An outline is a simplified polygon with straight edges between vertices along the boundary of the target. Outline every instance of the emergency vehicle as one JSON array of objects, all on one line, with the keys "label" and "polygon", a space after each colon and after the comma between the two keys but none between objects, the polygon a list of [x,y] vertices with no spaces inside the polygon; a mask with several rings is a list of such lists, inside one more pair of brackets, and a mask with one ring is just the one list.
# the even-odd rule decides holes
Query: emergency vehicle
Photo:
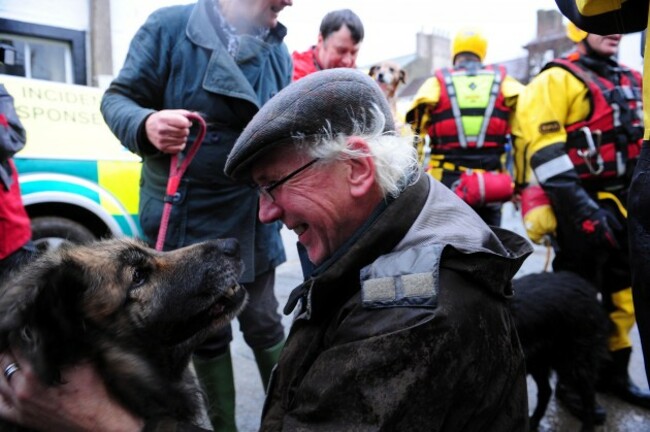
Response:
[{"label": "emergency vehicle", "polygon": [[54,246],[64,239],[81,242],[113,236],[126,236],[139,237],[141,232],[137,216],[141,159],[120,144],[103,120],[99,107],[103,91],[99,88],[18,77],[0,74],[0,80],[14,98],[15,107],[27,134],[27,145],[15,157],[24,204],[32,222],[33,238],[36,242]]}]

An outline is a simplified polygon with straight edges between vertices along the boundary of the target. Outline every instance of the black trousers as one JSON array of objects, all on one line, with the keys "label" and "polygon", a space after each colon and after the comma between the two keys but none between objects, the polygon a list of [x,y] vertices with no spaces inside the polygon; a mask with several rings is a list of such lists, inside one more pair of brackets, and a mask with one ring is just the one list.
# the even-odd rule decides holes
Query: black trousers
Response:
[{"label": "black trousers", "polygon": [[[554,271],[572,271],[593,283],[602,294],[602,302],[613,326],[608,341],[610,352],[633,347],[630,333],[635,323],[635,314],[632,297],[630,259],[628,248],[628,220],[615,202],[610,199],[598,199],[595,193],[591,196],[597,201],[599,205],[617,219],[622,228],[614,232],[616,240],[620,247],[616,249],[606,244],[592,244],[581,231],[573,219],[575,215],[556,211],[558,223],[556,256],[553,262]],[[623,190],[616,195],[622,205],[625,205],[627,191]]]}]

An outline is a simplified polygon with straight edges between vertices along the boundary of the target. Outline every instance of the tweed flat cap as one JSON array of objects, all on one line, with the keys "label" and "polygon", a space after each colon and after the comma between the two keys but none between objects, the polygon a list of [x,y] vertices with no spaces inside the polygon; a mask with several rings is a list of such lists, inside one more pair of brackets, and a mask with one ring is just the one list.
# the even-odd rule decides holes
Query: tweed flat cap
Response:
[{"label": "tweed flat cap", "polygon": [[305,137],[322,135],[326,129],[337,135],[341,133],[349,135],[353,134],[353,117],[367,125],[373,121],[372,111],[375,105],[383,112],[387,120],[383,131],[393,131],[395,127],[391,111],[387,101],[377,84],[366,74],[358,70],[347,68],[337,68],[320,71],[309,75],[287,86],[264,105],[248,124],[236,142],[227,159],[225,166],[225,174],[235,179],[243,179],[249,176],[251,164],[264,153],[275,147],[289,143],[292,137]]}]

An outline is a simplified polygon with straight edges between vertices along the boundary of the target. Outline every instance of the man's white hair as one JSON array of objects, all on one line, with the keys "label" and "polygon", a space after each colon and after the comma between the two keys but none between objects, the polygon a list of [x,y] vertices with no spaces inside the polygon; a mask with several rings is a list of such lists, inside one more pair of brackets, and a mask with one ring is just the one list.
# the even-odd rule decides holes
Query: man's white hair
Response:
[{"label": "man's white hair", "polygon": [[[320,158],[323,162],[357,158],[372,157],[376,168],[376,180],[385,197],[397,197],[408,186],[416,182],[420,174],[420,169],[414,136],[410,134],[402,136],[394,132],[383,132],[386,120],[385,116],[377,106],[373,105],[368,117],[360,118],[350,117],[350,121],[353,127],[351,135],[333,132],[330,127],[324,128],[323,132],[317,139],[313,137],[293,136],[294,143],[300,151],[305,151],[313,158]],[[369,145],[370,155],[362,150],[349,147],[349,137],[359,137]]]}]

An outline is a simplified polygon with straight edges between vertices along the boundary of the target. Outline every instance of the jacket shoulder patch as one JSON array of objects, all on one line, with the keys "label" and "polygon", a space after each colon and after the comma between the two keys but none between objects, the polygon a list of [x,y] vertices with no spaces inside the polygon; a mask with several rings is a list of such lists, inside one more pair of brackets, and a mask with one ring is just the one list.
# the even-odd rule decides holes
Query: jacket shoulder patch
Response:
[{"label": "jacket shoulder patch", "polygon": [[439,265],[442,249],[441,245],[427,245],[396,252],[382,256],[361,271],[361,292],[363,307],[368,308],[407,307],[437,307],[437,301]]},{"label": "jacket shoulder patch", "polygon": [[367,308],[377,308],[396,307],[421,306],[435,307],[437,304],[437,291],[433,273],[419,273],[399,276],[371,279],[363,282],[362,287],[362,296],[363,306]]},{"label": "jacket shoulder patch", "polygon": [[555,133],[560,131],[561,130],[561,126],[559,122],[557,121],[553,121],[549,122],[540,124],[539,129],[539,133],[542,134]]}]

